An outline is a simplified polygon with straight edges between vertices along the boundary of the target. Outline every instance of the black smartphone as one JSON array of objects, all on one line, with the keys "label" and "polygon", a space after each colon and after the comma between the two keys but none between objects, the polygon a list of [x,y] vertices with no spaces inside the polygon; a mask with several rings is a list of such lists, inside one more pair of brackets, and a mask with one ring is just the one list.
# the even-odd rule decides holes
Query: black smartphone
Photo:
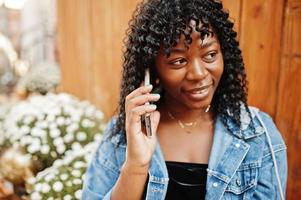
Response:
[{"label": "black smartphone", "polygon": [[[152,135],[151,123],[150,114],[148,113],[144,115],[143,118],[144,123],[143,123],[145,127],[146,131],[146,135],[149,137],[153,136]],[[150,84],[150,73],[149,68],[146,68],[145,73],[144,80],[144,84],[145,86]],[[146,103],[145,104],[145,105],[149,105],[149,102],[148,102]]]}]

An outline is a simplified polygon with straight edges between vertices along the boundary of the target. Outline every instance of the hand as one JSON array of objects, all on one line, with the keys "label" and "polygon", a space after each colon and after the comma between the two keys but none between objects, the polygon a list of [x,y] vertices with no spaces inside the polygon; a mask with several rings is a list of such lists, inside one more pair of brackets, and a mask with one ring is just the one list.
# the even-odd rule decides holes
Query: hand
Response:
[{"label": "hand", "polygon": [[[156,105],[145,105],[145,103],[158,101],[160,99],[160,95],[156,94],[150,94],[152,87],[151,85],[147,86],[142,86],[138,88],[132,92],[126,97],[125,106],[126,116],[126,120],[125,124],[127,141],[126,162],[128,165],[139,168],[140,167],[144,167],[149,165],[156,147],[157,139],[156,133],[159,122],[160,117],[160,113],[156,109]],[[142,127],[141,120],[142,115],[147,114],[145,113],[150,113],[151,122],[152,136],[148,137]]]}]

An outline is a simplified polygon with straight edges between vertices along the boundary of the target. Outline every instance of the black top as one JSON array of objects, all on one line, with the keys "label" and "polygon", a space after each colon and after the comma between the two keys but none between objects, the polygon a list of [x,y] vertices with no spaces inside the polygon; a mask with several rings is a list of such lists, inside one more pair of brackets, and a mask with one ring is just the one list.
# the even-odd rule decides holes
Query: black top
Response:
[{"label": "black top", "polygon": [[[205,199],[206,188],[207,172],[206,170],[208,166],[208,164],[191,163],[181,162],[170,161],[166,161],[166,164],[169,176],[169,182],[166,196],[165,200],[193,200],[197,199],[200,200]],[[144,200],[146,196],[147,184],[146,184],[143,195]]]}]

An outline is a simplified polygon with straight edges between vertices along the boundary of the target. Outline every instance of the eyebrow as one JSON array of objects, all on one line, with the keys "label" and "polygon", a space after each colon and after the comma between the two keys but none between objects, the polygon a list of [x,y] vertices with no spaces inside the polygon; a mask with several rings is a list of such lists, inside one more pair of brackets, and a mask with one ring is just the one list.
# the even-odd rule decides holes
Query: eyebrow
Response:
[{"label": "eyebrow", "polygon": [[[204,49],[207,48],[211,46],[215,43],[217,43],[216,39],[215,41],[214,39],[213,41],[205,43],[206,44],[202,43],[199,47],[200,49]],[[182,53],[186,52],[186,49],[178,48],[173,48],[172,50],[171,48],[171,53]]]},{"label": "eyebrow", "polygon": [[202,49],[207,48],[211,46],[215,43],[217,43],[217,41],[215,40],[212,41],[204,44],[203,43],[200,45],[200,49]]}]

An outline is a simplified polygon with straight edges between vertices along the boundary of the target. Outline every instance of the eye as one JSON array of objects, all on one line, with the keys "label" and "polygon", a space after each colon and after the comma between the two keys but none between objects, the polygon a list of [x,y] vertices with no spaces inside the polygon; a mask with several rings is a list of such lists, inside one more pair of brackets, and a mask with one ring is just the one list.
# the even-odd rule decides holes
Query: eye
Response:
[{"label": "eye", "polygon": [[202,58],[204,58],[206,62],[211,62],[215,61],[218,53],[216,52],[218,51],[212,51],[208,53]]},{"label": "eye", "polygon": [[183,59],[179,59],[171,61],[169,64],[174,65],[176,67],[180,67],[186,64],[188,62],[186,60],[182,58]]}]

